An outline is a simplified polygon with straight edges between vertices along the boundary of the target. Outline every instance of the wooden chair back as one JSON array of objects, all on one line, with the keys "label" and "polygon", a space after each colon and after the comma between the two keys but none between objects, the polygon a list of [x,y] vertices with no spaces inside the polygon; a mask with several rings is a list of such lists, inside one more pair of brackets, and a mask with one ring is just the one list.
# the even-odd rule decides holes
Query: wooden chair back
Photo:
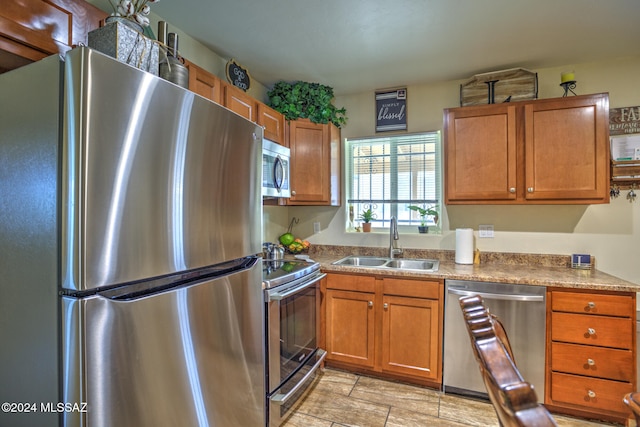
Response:
[{"label": "wooden chair back", "polygon": [[477,361],[489,396],[500,422],[500,426],[509,427],[516,426],[536,427],[557,426],[556,422],[546,408],[538,403],[536,394],[532,385],[524,380],[516,366],[507,335],[500,321],[487,310],[480,296],[460,297],[460,304],[469,334],[474,354]]},{"label": "wooden chair back", "polygon": [[635,392],[626,394],[623,399],[624,403],[628,405],[628,406],[635,418],[637,426],[640,426],[640,392]]}]

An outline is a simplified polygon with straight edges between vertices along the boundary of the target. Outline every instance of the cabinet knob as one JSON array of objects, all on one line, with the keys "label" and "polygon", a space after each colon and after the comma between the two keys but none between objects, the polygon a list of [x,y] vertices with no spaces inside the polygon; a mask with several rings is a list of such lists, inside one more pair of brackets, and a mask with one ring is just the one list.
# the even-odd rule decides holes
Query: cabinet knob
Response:
[{"label": "cabinet knob", "polygon": [[588,307],[592,309],[596,307],[596,306],[595,302],[588,302]]},{"label": "cabinet knob", "polygon": [[587,362],[589,366],[593,366],[595,365],[595,361],[592,359],[588,358],[587,361]]},{"label": "cabinet knob", "polygon": [[384,303],[383,306],[384,309],[388,309],[388,303]]},{"label": "cabinet knob", "polygon": [[373,301],[368,301],[368,305],[369,307],[373,307]]},{"label": "cabinet knob", "polygon": [[532,187],[528,187],[527,190],[528,193],[532,193],[534,192],[534,188]]},{"label": "cabinet knob", "polygon": [[594,391],[590,390],[588,390],[588,393],[587,393],[590,398],[594,398],[596,397],[596,393]]},{"label": "cabinet knob", "polygon": [[593,328],[588,328],[588,334],[590,335],[594,335],[596,334],[596,330]]},{"label": "cabinet knob", "polygon": [[516,191],[517,190],[513,187],[512,186],[509,190],[510,193],[515,193]]},{"label": "cabinet knob", "polygon": [[296,191],[294,190],[292,190],[291,193],[292,196],[295,196],[296,195]]}]

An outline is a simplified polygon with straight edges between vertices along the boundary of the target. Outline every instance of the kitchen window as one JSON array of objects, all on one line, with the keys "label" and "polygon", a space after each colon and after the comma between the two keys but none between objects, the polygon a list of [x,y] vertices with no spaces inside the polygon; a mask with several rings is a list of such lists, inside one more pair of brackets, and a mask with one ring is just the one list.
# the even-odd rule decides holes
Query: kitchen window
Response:
[{"label": "kitchen window", "polygon": [[[415,205],[422,208],[435,207],[440,214],[441,206],[441,142],[440,131],[392,136],[346,139],[346,165],[347,227],[350,231],[362,222],[358,217],[365,210],[371,208],[376,217],[371,221],[374,228],[388,228],[391,216],[396,216],[400,225],[420,225],[421,219],[418,213],[409,209],[408,206]],[[433,218],[427,217],[427,226],[435,226]]]}]

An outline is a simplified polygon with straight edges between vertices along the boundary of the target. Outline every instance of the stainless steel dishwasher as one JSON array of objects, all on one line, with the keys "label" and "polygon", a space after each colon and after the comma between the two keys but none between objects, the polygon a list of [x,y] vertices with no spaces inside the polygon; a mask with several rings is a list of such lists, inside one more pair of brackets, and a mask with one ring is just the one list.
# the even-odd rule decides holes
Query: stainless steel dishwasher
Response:
[{"label": "stainless steel dishwasher", "polygon": [[445,392],[465,395],[475,397],[488,398],[478,365],[473,354],[471,344],[459,303],[460,296],[480,295],[491,313],[497,316],[503,324],[508,336],[517,366],[524,379],[533,385],[540,403],[544,401],[545,337],[545,286],[536,286],[453,280],[446,280],[443,374],[443,388]]}]

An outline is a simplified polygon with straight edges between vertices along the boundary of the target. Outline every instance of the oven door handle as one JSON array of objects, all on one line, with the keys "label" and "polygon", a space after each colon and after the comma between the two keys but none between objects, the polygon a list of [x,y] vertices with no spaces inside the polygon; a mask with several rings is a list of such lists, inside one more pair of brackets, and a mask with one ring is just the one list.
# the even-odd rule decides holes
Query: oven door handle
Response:
[{"label": "oven door handle", "polygon": [[276,289],[268,292],[268,297],[270,301],[280,301],[313,285],[326,276],[326,273],[322,273],[311,280],[304,282],[298,286],[286,289],[284,292],[281,292]]},{"label": "oven door handle", "polygon": [[313,366],[295,386],[286,394],[279,393],[274,395],[270,397],[270,401],[276,404],[281,406],[285,404],[302,386],[306,384],[307,380],[312,376],[313,376],[324,360],[327,354],[326,350],[318,349],[316,353],[320,356]]}]

